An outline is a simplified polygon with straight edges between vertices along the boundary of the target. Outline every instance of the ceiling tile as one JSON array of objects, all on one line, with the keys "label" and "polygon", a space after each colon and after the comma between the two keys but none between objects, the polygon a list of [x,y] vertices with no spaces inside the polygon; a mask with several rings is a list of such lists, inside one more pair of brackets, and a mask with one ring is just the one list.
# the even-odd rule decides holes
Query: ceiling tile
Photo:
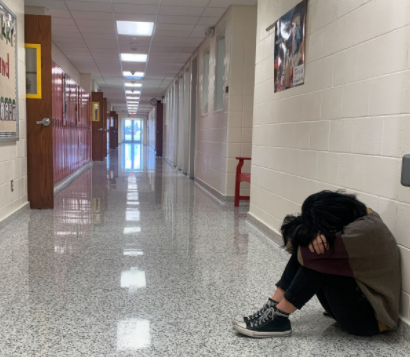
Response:
[{"label": "ceiling tile", "polygon": [[126,13],[114,13],[114,16],[117,21],[140,21],[151,22],[155,22],[156,18],[156,15],[139,14],[135,14],[131,13],[130,14]]},{"label": "ceiling tile", "polygon": [[53,36],[53,42],[58,43],[85,43],[82,37],[73,36],[69,37],[63,37]]},{"label": "ceiling tile", "polygon": [[114,4],[114,12],[119,13],[133,13],[145,15],[156,15],[158,11],[158,6],[152,5],[145,5],[125,4]]},{"label": "ceiling tile", "polygon": [[101,33],[82,33],[83,37],[87,40],[90,39],[100,39],[115,40],[116,38],[115,32],[113,30],[113,32],[109,34]]},{"label": "ceiling tile", "polygon": [[226,11],[226,9],[224,8],[215,8],[209,7],[207,8],[206,8],[202,15],[203,16],[208,16],[221,18],[224,14]]},{"label": "ceiling tile", "polygon": [[231,5],[255,5],[257,4],[257,0],[211,0],[209,7],[224,7],[226,8],[230,6]]},{"label": "ceiling tile", "polygon": [[161,30],[157,30],[155,33],[156,36],[171,37],[185,37],[185,38],[190,36],[190,33],[185,31],[171,31]]},{"label": "ceiling tile", "polygon": [[54,30],[55,31],[59,32],[60,31],[73,33],[76,32],[78,33],[79,31],[77,27],[78,26],[66,26],[52,25],[52,30],[54,34]]},{"label": "ceiling tile", "polygon": [[176,24],[157,24],[157,30],[160,31],[180,31],[189,32],[193,31],[194,27],[194,25]]},{"label": "ceiling tile", "polygon": [[71,15],[69,11],[67,10],[50,9],[49,12],[50,15],[54,18],[71,18]]},{"label": "ceiling tile", "polygon": [[75,19],[76,24],[79,26],[88,26],[105,27],[113,29],[114,32],[115,30],[115,24],[113,20],[109,20],[83,19]]},{"label": "ceiling tile", "polygon": [[67,8],[64,2],[65,1],[49,0],[25,0],[24,3],[25,6],[46,7],[45,8],[52,10],[50,9],[63,10],[67,10]]},{"label": "ceiling tile", "polygon": [[85,11],[87,12],[79,11],[71,11],[72,17],[75,19],[81,19],[100,20],[113,20],[113,16],[112,13],[106,12],[93,12]]},{"label": "ceiling tile", "polygon": [[209,27],[210,26],[204,25],[198,25],[194,28],[193,32],[202,32],[204,33]]},{"label": "ceiling tile", "polygon": [[185,24],[194,25],[198,23],[199,17],[189,16],[158,16],[158,22],[156,23],[163,24]]},{"label": "ceiling tile", "polygon": [[203,13],[204,9],[203,7],[198,7],[186,6],[182,7],[174,6],[163,6],[163,4],[160,8],[159,15],[178,16],[199,16]]},{"label": "ceiling tile", "polygon": [[103,33],[110,34],[115,33],[115,30],[112,28],[108,27],[92,26],[79,26],[80,31],[83,33]]},{"label": "ceiling tile", "polygon": [[[159,5],[161,1],[159,0],[138,0],[138,4],[141,5]],[[135,4],[136,0],[113,0],[114,3],[131,4]]]},{"label": "ceiling tile", "polygon": [[201,31],[193,31],[190,35],[190,37],[194,37],[205,38],[205,31],[203,30]]},{"label": "ceiling tile", "polygon": [[205,7],[208,5],[209,1],[210,0],[162,0],[162,5],[165,6],[178,6]]},{"label": "ceiling tile", "polygon": [[72,18],[62,18],[52,17],[52,26],[77,26]]},{"label": "ceiling tile", "polygon": [[218,17],[201,17],[198,23],[198,25],[205,25],[214,26],[218,22],[220,18]]},{"label": "ceiling tile", "polygon": [[90,11],[94,12],[97,8],[99,12],[112,12],[113,10],[113,4],[102,1],[98,2],[96,1],[90,2],[66,1],[67,6],[69,10],[78,11]]}]

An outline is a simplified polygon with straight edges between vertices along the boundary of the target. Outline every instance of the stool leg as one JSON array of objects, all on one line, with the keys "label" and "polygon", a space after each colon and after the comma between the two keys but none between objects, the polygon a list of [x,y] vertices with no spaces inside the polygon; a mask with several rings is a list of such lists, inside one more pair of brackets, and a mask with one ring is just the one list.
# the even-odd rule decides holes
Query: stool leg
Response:
[{"label": "stool leg", "polygon": [[234,205],[235,207],[239,207],[240,188],[240,183],[237,179],[236,181],[235,190],[235,201]]}]

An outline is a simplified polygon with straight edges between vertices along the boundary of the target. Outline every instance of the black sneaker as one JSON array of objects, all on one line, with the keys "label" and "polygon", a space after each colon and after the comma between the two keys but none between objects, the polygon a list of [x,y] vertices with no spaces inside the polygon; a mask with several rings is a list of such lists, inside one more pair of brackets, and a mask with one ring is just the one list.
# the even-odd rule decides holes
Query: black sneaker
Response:
[{"label": "black sneaker", "polygon": [[235,325],[239,323],[246,323],[257,319],[261,317],[265,311],[266,312],[269,308],[274,307],[276,307],[277,303],[273,300],[269,298],[266,304],[260,310],[255,313],[251,315],[247,316],[238,315],[232,319],[232,324]]},{"label": "black sneaker", "polygon": [[244,322],[234,325],[234,329],[238,332],[244,335],[251,337],[257,338],[280,337],[290,336],[292,332],[291,325],[288,315],[284,314],[279,311],[274,307],[270,307],[259,319],[251,321],[247,323]]}]

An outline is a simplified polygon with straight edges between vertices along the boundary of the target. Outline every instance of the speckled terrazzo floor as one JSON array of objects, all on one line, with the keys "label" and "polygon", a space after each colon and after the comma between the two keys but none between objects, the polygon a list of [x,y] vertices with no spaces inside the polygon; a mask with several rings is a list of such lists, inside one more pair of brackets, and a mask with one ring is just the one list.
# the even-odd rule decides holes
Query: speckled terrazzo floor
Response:
[{"label": "speckled terrazzo floor", "polygon": [[155,160],[151,152],[138,146],[122,145],[118,151],[113,151],[106,163],[97,163],[57,196],[55,211],[31,211],[24,214],[0,233],[0,356],[68,356],[142,356],[158,357],[187,356],[296,356],[300,357],[315,356],[410,356],[410,343],[398,332],[371,338],[361,338],[348,335],[332,320],[322,316],[322,310],[315,299],[306,308],[292,317],[293,337],[258,340],[238,336],[232,329],[230,318],[238,312],[247,312],[260,307],[270,294],[286,262],[287,255],[271,242],[249,227],[245,221],[247,206],[234,211],[232,204],[220,205],[200,188],[161,160]]}]

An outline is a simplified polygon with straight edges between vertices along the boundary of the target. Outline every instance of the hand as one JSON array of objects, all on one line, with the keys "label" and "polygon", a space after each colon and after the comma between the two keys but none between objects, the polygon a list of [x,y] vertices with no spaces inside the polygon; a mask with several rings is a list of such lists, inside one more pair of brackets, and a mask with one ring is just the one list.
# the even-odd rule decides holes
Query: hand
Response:
[{"label": "hand", "polygon": [[316,252],[318,254],[324,254],[328,249],[329,251],[329,245],[326,238],[323,234],[319,233],[318,234],[315,239],[314,238],[310,244],[309,243],[309,248],[312,253]]}]

